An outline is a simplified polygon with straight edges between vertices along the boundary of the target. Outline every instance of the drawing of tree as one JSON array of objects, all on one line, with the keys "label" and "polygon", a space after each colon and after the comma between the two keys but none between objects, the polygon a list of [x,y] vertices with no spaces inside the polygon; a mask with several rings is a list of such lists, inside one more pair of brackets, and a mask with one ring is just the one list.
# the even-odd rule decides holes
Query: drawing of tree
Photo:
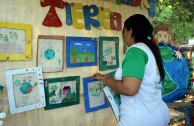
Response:
[{"label": "drawing of tree", "polygon": [[55,86],[53,86],[50,88],[51,92],[49,92],[49,97],[56,96],[56,92],[54,91],[58,90],[58,88],[55,84]]},{"label": "drawing of tree", "polygon": [[42,7],[50,6],[49,12],[47,14],[42,24],[45,26],[59,27],[62,26],[62,23],[58,16],[56,12],[55,7],[63,9],[64,8],[64,4],[63,0],[41,0],[40,3]]},{"label": "drawing of tree", "polygon": [[76,56],[78,55],[78,51],[76,47],[77,46],[73,46],[72,45],[70,54],[72,57],[73,62],[77,62],[77,57]]},{"label": "drawing of tree", "polygon": [[76,56],[78,54],[78,50],[77,50],[76,46],[72,46],[71,50],[71,54],[72,56]]},{"label": "drawing of tree", "polygon": [[51,91],[56,90],[58,90],[58,86],[54,85],[56,86],[52,86],[50,89]]},{"label": "drawing of tree", "polygon": [[98,82],[98,84],[100,91],[102,91],[103,85],[101,81],[99,84]]}]

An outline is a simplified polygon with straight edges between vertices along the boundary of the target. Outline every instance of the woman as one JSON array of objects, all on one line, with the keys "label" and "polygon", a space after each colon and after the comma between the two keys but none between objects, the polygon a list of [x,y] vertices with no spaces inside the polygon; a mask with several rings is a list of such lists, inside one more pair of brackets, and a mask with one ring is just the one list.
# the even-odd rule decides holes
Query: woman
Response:
[{"label": "woman", "polygon": [[122,66],[118,68],[117,72],[115,74],[115,79],[107,75],[102,75],[99,73],[94,74],[94,78],[92,79],[102,80],[103,83],[113,89],[117,93],[121,94],[120,117],[119,126],[167,126],[169,122],[170,118],[169,110],[165,103],[163,102],[161,94],[161,89],[162,87],[161,82],[164,78],[164,70],[160,53],[158,47],[154,44],[152,40],[152,36],[153,28],[149,21],[144,15],[137,14],[128,18],[124,23],[123,35],[124,39],[128,46],[125,56],[122,62]]}]

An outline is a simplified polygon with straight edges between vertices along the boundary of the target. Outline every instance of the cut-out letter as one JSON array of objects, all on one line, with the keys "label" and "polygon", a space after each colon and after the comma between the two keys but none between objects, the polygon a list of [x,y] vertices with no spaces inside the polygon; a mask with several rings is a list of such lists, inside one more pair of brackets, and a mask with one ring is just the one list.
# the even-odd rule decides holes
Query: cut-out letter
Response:
[{"label": "cut-out letter", "polygon": [[80,3],[72,3],[71,11],[72,13],[73,26],[77,29],[83,29],[84,28],[84,24],[82,23],[80,23],[76,20],[80,19],[83,19],[84,15],[83,16],[83,12],[79,12],[80,8],[82,11],[82,4]]},{"label": "cut-out letter", "polygon": [[[114,12],[112,14],[111,12],[110,19],[110,25],[112,30],[116,30],[121,31],[122,29],[121,15],[121,14]],[[116,20],[116,24],[115,26],[115,22]]]},{"label": "cut-out letter", "polygon": [[110,11],[111,13],[110,9],[105,8],[105,10],[102,6],[100,9],[99,7],[99,17],[98,17],[101,24],[101,27],[100,25],[99,29],[103,29],[102,28],[102,24],[104,28],[108,30],[110,30]]},{"label": "cut-out letter", "polygon": [[[97,16],[99,11],[97,6],[95,5],[91,5],[89,6],[83,6],[84,18],[85,23],[85,27],[87,30],[91,30],[91,28],[90,24],[91,24],[95,27],[98,28],[100,26],[100,22],[98,20],[90,18],[93,17]],[[93,9],[93,13],[91,12]]]}]

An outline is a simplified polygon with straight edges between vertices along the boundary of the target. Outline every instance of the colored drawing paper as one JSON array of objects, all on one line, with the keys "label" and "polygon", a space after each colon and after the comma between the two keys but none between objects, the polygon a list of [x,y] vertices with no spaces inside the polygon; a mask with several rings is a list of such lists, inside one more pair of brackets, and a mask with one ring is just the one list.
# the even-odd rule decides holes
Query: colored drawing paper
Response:
[{"label": "colored drawing paper", "polygon": [[112,65],[116,65],[116,58],[115,43],[116,45],[115,41],[104,41],[103,44],[103,65],[107,65],[108,66]]},{"label": "colored drawing paper", "polygon": [[96,111],[102,109],[108,108],[109,106],[108,102],[105,97],[103,90],[104,85],[103,85],[102,81],[100,81],[92,80],[91,77],[85,77],[87,78],[83,78],[84,95],[85,108],[86,112],[91,112]]},{"label": "colored drawing paper", "polygon": [[13,114],[26,111],[43,107],[46,105],[45,102],[44,86],[43,81],[42,68],[40,67],[37,67],[33,68],[27,68],[21,69],[9,70],[5,72],[6,76],[6,80],[8,91],[9,102],[10,108],[10,113]]},{"label": "colored drawing paper", "polygon": [[64,37],[60,36],[39,36],[38,43],[38,66],[42,66],[43,68],[43,72],[53,72],[62,71],[63,67],[63,47]]},{"label": "colored drawing paper", "polygon": [[80,84],[80,77],[78,76],[71,76],[69,77],[52,78],[46,79],[44,80],[45,86],[46,101],[46,105],[45,110],[48,110],[63,107],[79,104],[80,100],[80,96],[79,92],[80,88],[79,82]]}]

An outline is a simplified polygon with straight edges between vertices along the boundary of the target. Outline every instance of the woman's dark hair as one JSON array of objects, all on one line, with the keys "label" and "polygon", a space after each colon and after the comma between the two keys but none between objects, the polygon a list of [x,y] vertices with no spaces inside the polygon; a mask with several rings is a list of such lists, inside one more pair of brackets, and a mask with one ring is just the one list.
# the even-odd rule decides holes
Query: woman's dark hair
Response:
[{"label": "woman's dark hair", "polygon": [[139,14],[135,14],[135,15],[129,17],[124,23],[124,28],[125,28],[129,31],[131,28],[132,30],[132,36],[134,39],[135,43],[141,42],[145,44],[149,47],[153,54],[156,60],[157,65],[159,70],[161,81],[164,80],[165,75],[165,71],[164,71],[162,58],[158,47],[155,43],[154,45],[152,33],[153,33],[153,28],[151,24],[147,18],[143,15]]}]

